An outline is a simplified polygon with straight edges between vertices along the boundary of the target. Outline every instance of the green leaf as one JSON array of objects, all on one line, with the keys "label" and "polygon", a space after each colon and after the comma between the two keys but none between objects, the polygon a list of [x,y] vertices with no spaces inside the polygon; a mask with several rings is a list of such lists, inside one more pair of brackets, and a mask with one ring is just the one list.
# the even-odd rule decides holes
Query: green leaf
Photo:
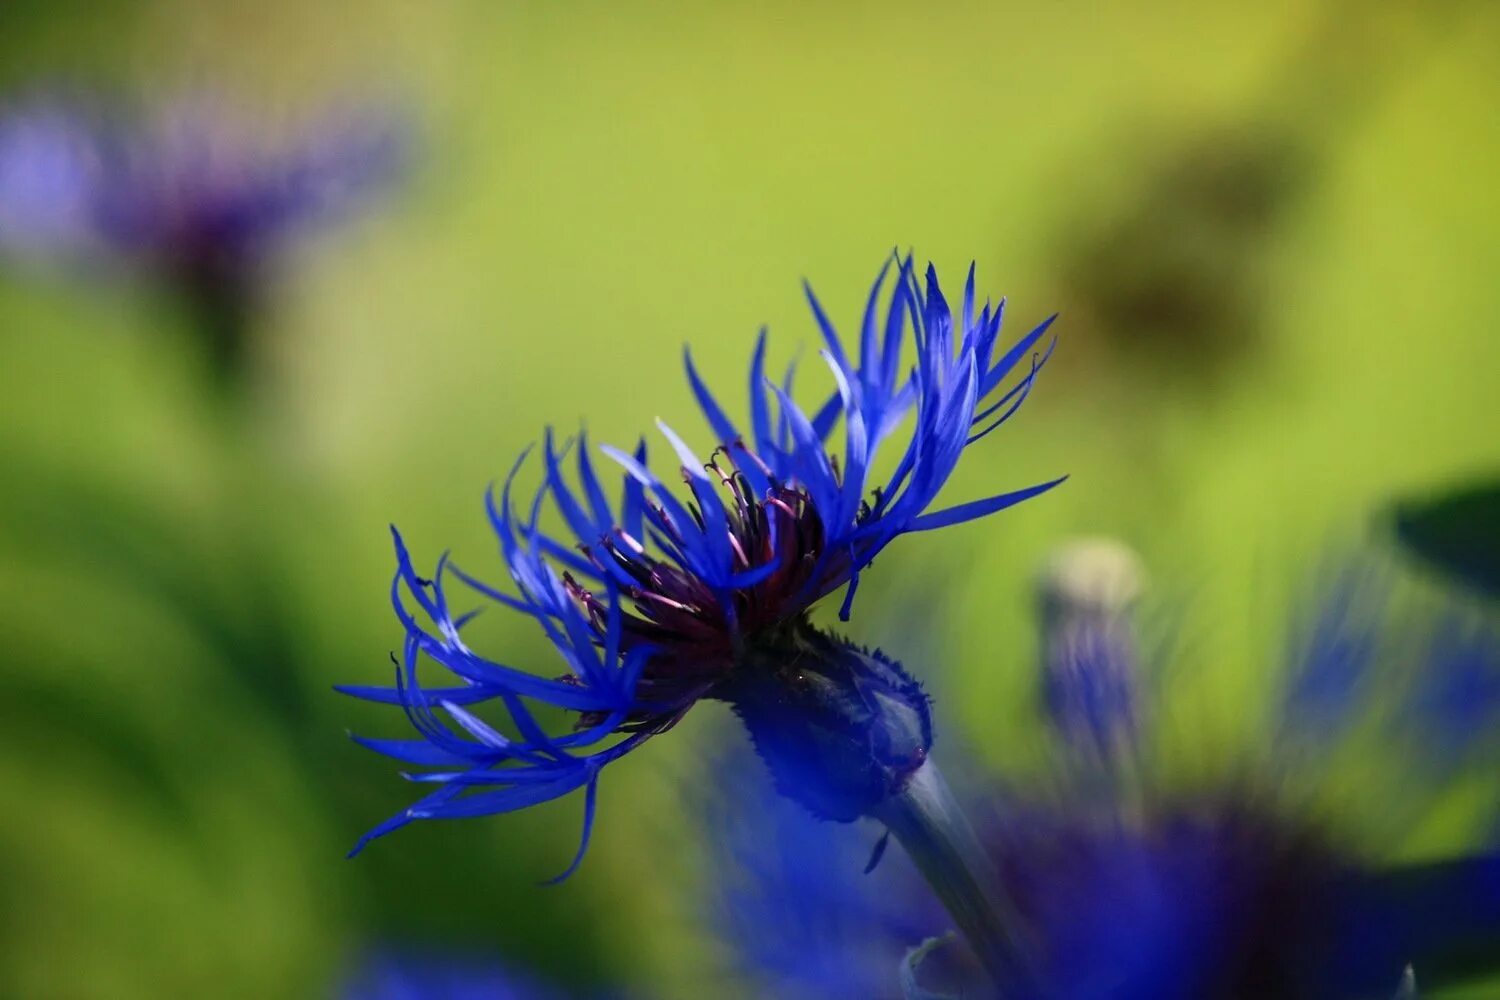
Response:
[{"label": "green leaf", "polygon": [[1446,575],[1493,597],[1500,597],[1500,478],[1492,481],[1468,485],[1438,496],[1399,502],[1394,511],[1395,536],[1403,547]]}]

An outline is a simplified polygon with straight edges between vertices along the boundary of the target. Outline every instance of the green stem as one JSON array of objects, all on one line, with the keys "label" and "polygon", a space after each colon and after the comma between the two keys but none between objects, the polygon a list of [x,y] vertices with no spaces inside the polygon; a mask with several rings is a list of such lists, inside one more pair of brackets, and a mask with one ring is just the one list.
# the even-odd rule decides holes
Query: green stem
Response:
[{"label": "green stem", "polygon": [[950,914],[988,974],[998,983],[1014,982],[1020,970],[1017,964],[1020,954],[1014,932],[1005,919],[1007,911],[999,894],[999,881],[967,819],[959,807],[935,763],[929,760],[913,775],[902,792],[889,798],[875,814],[900,842]]}]

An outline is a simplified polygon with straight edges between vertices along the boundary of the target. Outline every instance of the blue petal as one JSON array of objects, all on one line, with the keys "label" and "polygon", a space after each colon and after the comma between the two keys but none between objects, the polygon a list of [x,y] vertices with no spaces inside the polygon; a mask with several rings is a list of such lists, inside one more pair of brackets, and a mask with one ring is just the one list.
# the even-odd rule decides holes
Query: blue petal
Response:
[{"label": "blue petal", "polygon": [[593,769],[580,763],[577,767],[561,771],[559,776],[549,781],[519,784],[495,791],[473,794],[431,804],[421,803],[406,810],[415,819],[441,819],[474,817],[513,811],[563,796],[583,785],[593,773]]},{"label": "blue petal", "polygon": [[727,445],[741,436],[710,391],[700,378],[692,360],[691,351],[684,347],[684,361],[691,387],[706,418],[721,444]]},{"label": "blue petal", "polygon": [[1058,479],[1026,489],[974,501],[941,511],[916,517],[907,529],[914,532],[939,528],[985,516],[1016,504],[1045,492],[1067,480],[1065,476]]},{"label": "blue petal", "polygon": [[840,339],[835,328],[827,316],[809,283],[804,281],[803,285],[805,295],[829,351],[841,369],[849,371],[849,364]]},{"label": "blue petal", "polygon": [[993,367],[986,373],[981,389],[981,397],[987,396],[1024,355],[1031,351],[1035,345],[1057,319],[1057,314],[1053,314],[1035,328],[1009,349]]},{"label": "blue petal", "polygon": [[426,739],[413,739],[403,740],[370,738],[352,735],[351,739],[363,747],[404,762],[428,766],[468,766],[473,762],[466,756],[446,752]]},{"label": "blue petal", "polygon": [[[471,685],[463,687],[425,689],[422,694],[430,706],[444,701],[451,701],[457,704],[471,704],[495,698],[495,690],[482,685]],[[398,705],[402,703],[402,695],[399,689],[364,685],[334,685],[334,691],[363,700],[385,704]]]},{"label": "blue petal", "polygon": [[584,814],[579,845],[572,861],[563,872],[545,881],[549,885],[560,883],[575,873],[581,865],[590,841],[595,818],[597,797],[598,777],[597,772],[586,786]]}]

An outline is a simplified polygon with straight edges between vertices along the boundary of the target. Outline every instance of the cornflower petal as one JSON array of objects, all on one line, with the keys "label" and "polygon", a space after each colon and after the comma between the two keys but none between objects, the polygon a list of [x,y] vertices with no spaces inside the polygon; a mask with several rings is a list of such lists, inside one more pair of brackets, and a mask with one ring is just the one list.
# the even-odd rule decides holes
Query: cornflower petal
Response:
[{"label": "cornflower petal", "polygon": [[691,387],[700,407],[721,444],[727,444],[737,439],[740,435],[734,425],[700,377],[694,365],[690,348],[684,347],[684,363]]},{"label": "cornflower petal", "polygon": [[979,518],[1017,504],[1052,489],[1066,480],[1065,476],[1052,481],[1025,489],[970,502],[956,507],[918,517],[913,520],[908,530],[913,531],[930,530]]}]

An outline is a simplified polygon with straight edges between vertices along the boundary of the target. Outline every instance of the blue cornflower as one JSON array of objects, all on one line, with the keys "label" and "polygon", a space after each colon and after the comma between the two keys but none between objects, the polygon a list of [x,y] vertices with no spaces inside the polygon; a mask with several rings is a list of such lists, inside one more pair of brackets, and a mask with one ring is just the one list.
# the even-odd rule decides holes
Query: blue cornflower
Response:
[{"label": "blue cornflower", "polygon": [[[1264,744],[1250,760],[1188,790],[1178,786],[1135,740],[1101,740],[1099,735],[1135,731],[1146,706],[1126,625],[1139,578],[1129,553],[1093,544],[1066,548],[1042,577],[1043,656],[1039,665],[1060,766],[1045,791],[1013,782],[989,787],[978,832],[1017,930],[1010,969],[995,995],[1016,998],[1159,1000],[1274,996],[1292,998],[1391,997],[1410,963],[1418,981],[1439,985],[1494,966],[1500,934],[1500,853],[1492,846],[1431,863],[1391,863],[1400,840],[1357,837],[1358,827],[1315,814],[1306,793],[1344,790],[1343,774],[1331,760],[1334,740],[1373,738],[1378,749],[1399,748],[1369,802],[1371,828],[1400,836],[1428,819],[1435,801],[1486,770],[1477,740],[1491,738],[1500,712],[1500,634],[1473,613],[1446,607],[1431,615],[1396,606],[1385,589],[1348,573],[1301,634]],[[896,958],[938,928],[918,919],[932,903],[925,887],[905,870],[861,875],[869,843],[835,842],[809,820],[780,816],[764,801],[735,795],[715,802],[707,816],[722,870],[750,872],[721,908],[723,935],[770,994],[815,995],[820,983],[834,996],[894,995]],[[1495,820],[1494,801],[1474,822],[1481,837]],[[1122,755],[1099,779],[1100,752]],[[1055,644],[1056,630],[1076,641]],[[1068,650],[1082,653],[1060,669]],[[1136,688],[1122,697],[1121,677]],[[993,995],[977,984],[969,995]]]},{"label": "blue cornflower", "polygon": [[[834,390],[809,412],[792,400],[791,370],[780,385],[766,378],[766,334],[757,341],[749,368],[749,423],[731,421],[686,355],[688,379],[717,444],[706,463],[663,423],[687,497],[648,468],[644,443],[631,452],[603,446],[601,452],[625,471],[617,503],[607,495],[586,439],[559,446],[549,431],[542,449],[543,480],[527,507],[518,512],[513,485],[524,454],[487,508],[516,592],[507,593],[440,559],[430,580],[419,575],[399,534],[392,602],[407,634],[394,688],[345,688],[349,693],[403,706],[421,736],[416,740],[360,740],[374,750],[439,771],[408,776],[439,788],[368,833],[356,848],[413,820],[508,812],[585,788],[585,846],[601,769],[672,725],[704,697],[728,701],[745,722],[783,790],[829,818],[849,820],[866,813],[922,764],[932,739],[926,698],[896,662],[813,629],[805,614],[818,601],[844,587],[840,616],[848,619],[861,571],[893,540],[904,534],[953,525],[999,511],[1052,488],[1059,480],[933,512],[929,510],[965,448],[1003,424],[1024,401],[1047,354],[1037,351],[1051,319],[1005,347],[999,342],[1004,305],[976,307],[972,267],[959,309],[950,307],[930,266],[924,290],[909,259],[900,262],[885,310],[879,309],[890,265],[880,271],[866,305],[857,349],[850,352],[809,288],[807,296],[823,337]],[[455,611],[448,589],[451,581],[531,619],[555,646],[567,672],[544,678],[475,653],[461,635],[471,613]],[[535,704],[577,712],[577,727],[559,735],[543,728]],[[417,678],[424,657],[456,676],[458,685],[428,689]],[[506,712],[514,732],[505,735],[466,707],[496,701]],[[907,420],[911,425],[887,477],[873,471]],[[556,535],[540,526],[549,505],[568,529]],[[835,455],[828,444],[841,423],[843,448]]]},{"label": "blue cornflower", "polygon": [[[1131,740],[1116,744],[1112,783],[1103,786],[1066,771],[1051,802],[1005,804],[986,834],[1008,895],[1049,950],[1036,963],[1039,996],[1181,998],[1263,996],[1324,998],[1391,996],[1407,964],[1415,963],[1418,980],[1437,981],[1459,974],[1454,965],[1500,940],[1500,856],[1490,848],[1437,863],[1394,867],[1379,856],[1400,849],[1400,841],[1359,836],[1381,830],[1399,836],[1429,813],[1437,799],[1474,775],[1475,757],[1455,750],[1484,720],[1500,720],[1500,633],[1447,605],[1432,614],[1396,602],[1391,583],[1370,568],[1348,567],[1296,635],[1264,743],[1231,771],[1190,791],[1176,787]],[[1119,618],[1074,612],[1073,627],[1096,633],[1090,646],[1110,653],[1079,660],[1073,673],[1084,692],[1113,688],[1136,670],[1133,643],[1120,640]],[[1401,750],[1379,772],[1364,831],[1347,803],[1337,819],[1317,814],[1312,804],[1348,794],[1335,754],[1373,736],[1372,754]],[[1100,745],[1053,717],[1064,758],[1095,755]],[[1134,718],[1137,693],[1112,699],[1116,717]],[[1095,561],[1096,582],[1111,576],[1107,561]]]}]

